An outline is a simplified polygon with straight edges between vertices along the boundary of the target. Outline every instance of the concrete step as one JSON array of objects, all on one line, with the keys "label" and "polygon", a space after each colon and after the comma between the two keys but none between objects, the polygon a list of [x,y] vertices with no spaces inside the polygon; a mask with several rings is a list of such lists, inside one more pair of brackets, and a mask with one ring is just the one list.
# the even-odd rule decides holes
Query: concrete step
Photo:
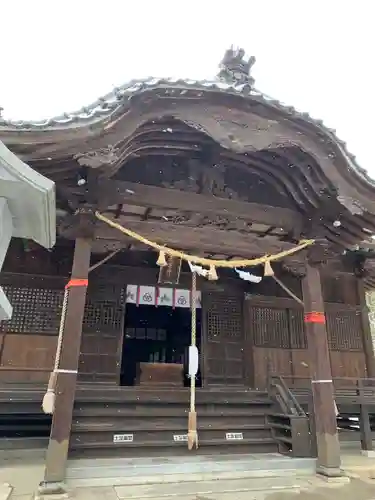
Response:
[{"label": "concrete step", "polygon": [[[181,500],[194,500],[201,498],[205,500],[232,500],[241,499],[251,500],[251,493],[267,492],[268,494],[279,491],[284,491],[297,492],[304,488],[308,487],[309,483],[308,478],[285,477],[281,478],[258,478],[236,479],[227,479],[204,481],[178,482],[166,484],[159,484],[119,486],[115,487],[116,494],[120,500],[124,499],[147,499],[158,500],[171,498],[175,498]],[[259,498],[258,494],[252,498]]]}]

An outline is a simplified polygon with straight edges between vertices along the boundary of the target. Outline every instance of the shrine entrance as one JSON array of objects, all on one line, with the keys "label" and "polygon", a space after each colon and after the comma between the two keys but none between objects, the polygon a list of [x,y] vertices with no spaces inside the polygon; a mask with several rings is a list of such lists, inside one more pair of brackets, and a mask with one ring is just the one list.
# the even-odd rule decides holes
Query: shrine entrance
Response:
[{"label": "shrine entrance", "polygon": [[[169,288],[147,287],[129,285],[127,293],[127,300],[125,316],[120,382],[122,386],[139,386],[144,387],[161,386],[188,387],[190,383],[187,375],[188,369],[188,350],[191,340],[191,322],[190,291]],[[201,308],[197,306],[197,348],[201,349]],[[201,369],[197,377],[197,386],[202,386]]]}]

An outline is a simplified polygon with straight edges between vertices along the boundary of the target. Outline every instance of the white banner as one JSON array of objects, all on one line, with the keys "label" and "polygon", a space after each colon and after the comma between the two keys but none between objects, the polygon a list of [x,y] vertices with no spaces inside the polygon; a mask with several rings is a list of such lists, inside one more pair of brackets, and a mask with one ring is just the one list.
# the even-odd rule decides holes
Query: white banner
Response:
[{"label": "white banner", "polygon": [[157,306],[167,306],[172,307],[173,305],[173,288],[167,288],[159,287],[157,291],[157,303],[156,301]]},{"label": "white banner", "polygon": [[138,286],[136,285],[127,285],[126,296],[126,303],[135,304],[137,303],[137,298]]},{"label": "white banner", "polygon": [[139,293],[138,305],[156,305],[156,291],[155,287],[151,286],[140,286],[139,288],[138,295]]},{"label": "white banner", "polygon": [[[144,305],[159,306],[176,307],[191,308],[191,291],[186,289],[181,289],[162,287],[127,285],[126,292],[126,303],[131,304]],[[196,291],[196,307],[201,309],[201,291]]]},{"label": "white banner", "polygon": [[174,299],[173,306],[176,307],[190,308],[191,302],[191,294],[189,290],[179,289],[175,289],[174,292]]}]

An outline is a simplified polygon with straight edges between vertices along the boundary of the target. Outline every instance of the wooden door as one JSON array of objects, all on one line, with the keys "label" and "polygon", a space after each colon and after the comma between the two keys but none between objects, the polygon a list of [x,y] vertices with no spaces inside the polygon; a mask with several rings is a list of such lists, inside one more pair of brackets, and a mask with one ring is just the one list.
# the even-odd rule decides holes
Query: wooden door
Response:
[{"label": "wooden door", "polygon": [[243,349],[244,345],[243,328],[243,294],[229,294],[224,292],[208,291],[203,293],[204,339],[204,385],[244,385],[244,362]]},{"label": "wooden door", "polygon": [[119,285],[102,282],[92,282],[89,288],[86,302],[82,336],[81,350],[79,364],[79,380],[90,382],[95,381],[113,383],[118,383],[120,373],[122,344],[125,309],[125,299],[124,288]]}]

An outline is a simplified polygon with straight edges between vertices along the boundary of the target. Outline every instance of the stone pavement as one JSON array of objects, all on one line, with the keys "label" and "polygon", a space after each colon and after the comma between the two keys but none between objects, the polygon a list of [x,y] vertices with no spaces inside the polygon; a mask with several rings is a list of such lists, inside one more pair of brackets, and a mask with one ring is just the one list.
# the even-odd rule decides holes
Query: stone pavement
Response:
[{"label": "stone pavement", "polygon": [[[163,463],[173,462],[175,467],[187,466],[191,473],[165,474],[160,470],[158,475],[146,476],[142,470],[143,460],[134,459],[132,476],[131,467],[127,466],[128,475],[123,474],[114,481],[112,477],[113,466],[105,467],[101,460],[91,461],[74,461],[69,471],[70,477],[69,484],[71,498],[77,500],[123,500],[127,499],[172,500],[287,500],[295,498],[299,500],[337,500],[338,495],[341,500],[375,500],[375,472],[375,458],[361,457],[358,453],[350,452],[343,457],[343,468],[347,476],[341,481],[328,483],[316,477],[311,469],[298,467],[293,472],[288,467],[287,462],[275,455],[266,458],[271,470],[256,470],[257,466],[264,467],[264,458],[256,457],[247,464],[239,457],[210,457],[213,461],[205,463],[200,457],[197,462],[202,470],[208,463],[219,468],[215,471],[195,473],[192,465],[196,465],[193,458],[188,457],[177,459],[160,459],[157,468]],[[25,452],[0,456],[0,485],[6,483],[0,490],[0,500],[31,500],[43,475],[43,453],[33,452]],[[101,471],[101,477],[95,481],[91,480],[89,475],[92,471],[87,466],[77,467],[92,462],[96,467],[96,476]],[[228,463],[232,464],[230,470],[224,470]],[[241,463],[246,465],[246,471],[240,469]]]},{"label": "stone pavement", "polygon": [[[185,482],[174,485],[170,488],[149,486],[141,489],[136,487],[113,487],[79,488],[72,495],[73,500],[123,500],[127,499],[170,500],[294,500],[337,500],[338,496],[342,500],[375,500],[375,482],[370,483],[369,481],[354,478],[347,482],[328,484],[321,480],[313,478],[294,478],[293,482],[282,480],[275,482],[275,478],[271,479],[259,478],[260,479],[243,481],[219,480],[211,483],[193,483]],[[18,500],[25,500],[30,497],[13,497]]]}]

